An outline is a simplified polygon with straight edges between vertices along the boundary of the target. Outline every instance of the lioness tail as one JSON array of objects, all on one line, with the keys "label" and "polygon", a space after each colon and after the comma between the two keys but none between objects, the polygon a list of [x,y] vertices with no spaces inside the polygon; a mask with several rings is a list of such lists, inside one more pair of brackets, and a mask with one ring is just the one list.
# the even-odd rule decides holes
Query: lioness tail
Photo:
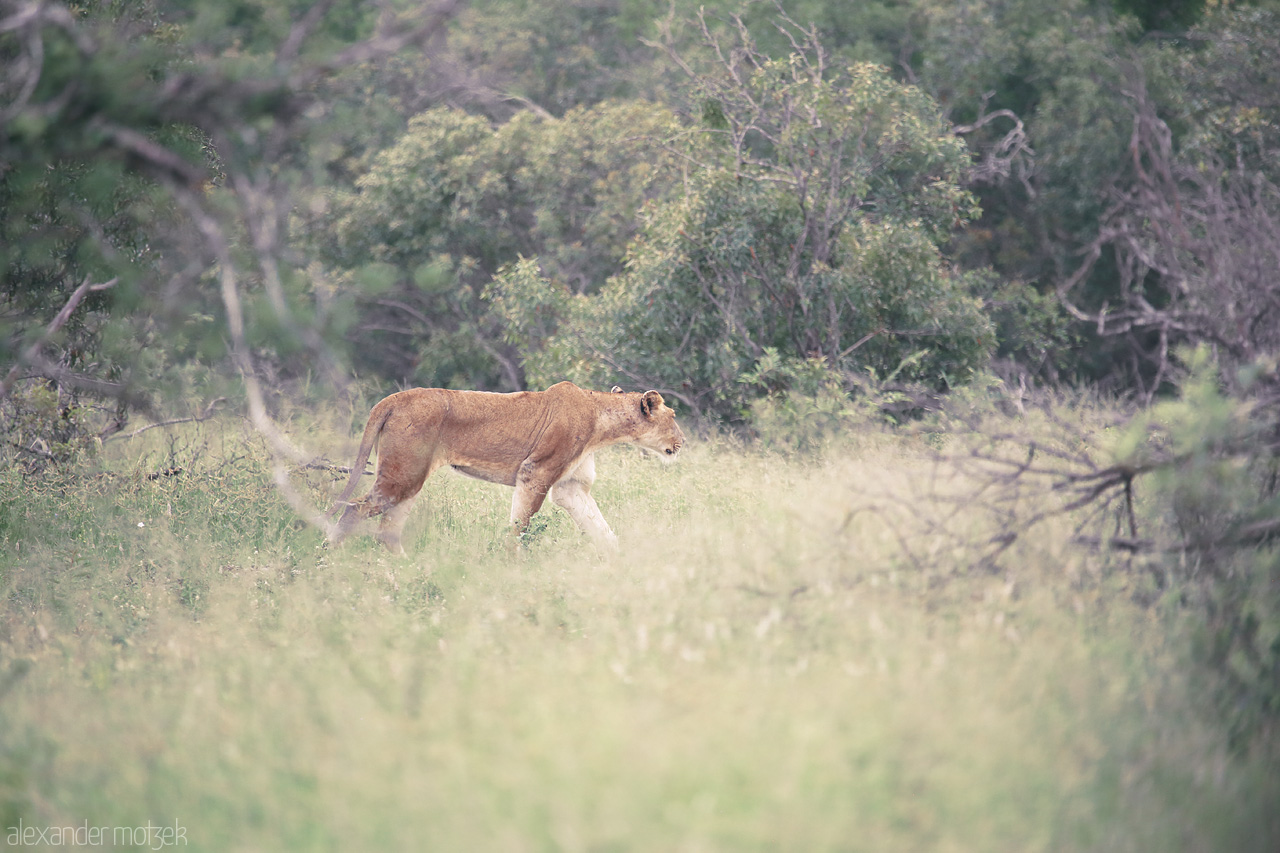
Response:
[{"label": "lioness tail", "polygon": [[387,404],[387,400],[383,400],[373,409],[367,422],[356,459],[352,466],[350,479],[328,515],[332,517],[348,504],[363,473],[371,453],[386,422],[392,411],[392,406]]}]

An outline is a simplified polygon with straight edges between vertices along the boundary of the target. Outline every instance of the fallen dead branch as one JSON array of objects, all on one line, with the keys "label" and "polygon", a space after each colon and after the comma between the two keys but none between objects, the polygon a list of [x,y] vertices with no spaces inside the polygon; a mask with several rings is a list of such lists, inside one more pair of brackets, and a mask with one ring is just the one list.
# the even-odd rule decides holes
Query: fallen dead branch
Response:
[{"label": "fallen dead branch", "polygon": [[[946,446],[934,453],[934,474],[917,495],[881,494],[857,510],[874,512],[898,540],[905,556],[919,568],[943,550],[967,553],[970,564],[990,566],[1015,543],[1030,540],[1050,522],[1066,520],[1070,524],[1067,541],[1086,548],[1135,556],[1181,554],[1212,562],[1232,551],[1264,546],[1280,538],[1280,519],[1268,503],[1213,524],[1187,524],[1178,515],[1139,513],[1138,496],[1165,475],[1186,481],[1206,459],[1230,468],[1244,469],[1280,455],[1280,439],[1265,427],[1269,419],[1248,420],[1259,410],[1275,405],[1273,396],[1242,404],[1244,426],[1199,444],[1172,440],[1166,427],[1150,419],[1087,424],[1066,419],[1066,407],[1044,399],[1029,407],[1030,417],[1012,419],[955,415],[941,428],[936,423],[918,428],[936,444],[941,437]],[[1145,430],[1132,453],[1127,454],[1097,439],[1106,430]]]}]

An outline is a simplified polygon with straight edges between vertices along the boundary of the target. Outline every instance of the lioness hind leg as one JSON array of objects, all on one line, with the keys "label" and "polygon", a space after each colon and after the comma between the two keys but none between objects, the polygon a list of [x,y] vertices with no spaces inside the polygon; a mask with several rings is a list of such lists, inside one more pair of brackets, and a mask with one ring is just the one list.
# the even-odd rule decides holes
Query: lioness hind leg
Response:
[{"label": "lioness hind leg", "polygon": [[329,539],[330,546],[338,546],[354,529],[362,519],[379,517],[379,529],[377,537],[393,554],[405,555],[401,539],[403,528],[414,501],[415,495],[399,500],[386,494],[376,483],[374,489],[365,497],[346,506]]},{"label": "lioness hind leg", "polygon": [[413,499],[409,498],[387,509],[382,516],[378,538],[392,553],[402,556],[407,555],[401,540],[404,525],[413,504]]},{"label": "lioness hind leg", "polygon": [[360,520],[360,504],[357,502],[348,504],[331,532],[329,539],[329,544],[336,547],[350,534]]}]

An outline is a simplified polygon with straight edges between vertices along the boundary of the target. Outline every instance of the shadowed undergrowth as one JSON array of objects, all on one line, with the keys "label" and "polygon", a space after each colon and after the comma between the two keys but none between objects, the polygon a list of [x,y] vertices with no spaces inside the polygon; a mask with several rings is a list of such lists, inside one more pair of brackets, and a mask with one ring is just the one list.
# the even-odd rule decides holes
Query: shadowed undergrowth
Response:
[{"label": "shadowed undergrowth", "polygon": [[[109,449],[75,478],[33,480],[2,474],[0,589],[0,827],[181,824],[192,849],[445,850],[1274,850],[1280,780],[1264,754],[1232,755],[1183,676],[1186,644],[1175,605],[1142,603],[1124,563],[1071,544],[1071,519],[1052,520],[991,562],[928,530],[929,494],[961,487],[906,439],[871,434],[815,463],[756,453],[716,440],[693,445],[670,467],[625,448],[601,454],[597,498],[622,541],[615,555],[593,551],[560,510],[549,507],[528,551],[509,558],[504,543],[510,490],[446,475],[431,479],[406,531],[409,559],[389,558],[366,536],[332,552],[276,496],[256,445],[231,423],[191,431],[181,448],[154,437]],[[337,489],[331,474],[313,471],[300,480],[319,504]],[[309,440],[325,448],[347,443],[345,427],[312,427]],[[975,507],[969,519],[947,506],[949,530],[989,523]]]}]

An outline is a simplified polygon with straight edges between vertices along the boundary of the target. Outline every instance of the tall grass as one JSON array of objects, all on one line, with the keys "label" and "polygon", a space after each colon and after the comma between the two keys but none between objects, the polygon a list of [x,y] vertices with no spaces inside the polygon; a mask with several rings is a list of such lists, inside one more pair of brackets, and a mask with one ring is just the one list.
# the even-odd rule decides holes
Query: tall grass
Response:
[{"label": "tall grass", "polygon": [[[871,434],[815,462],[760,453],[715,439],[693,444],[669,467],[625,448],[600,454],[597,499],[622,541],[617,554],[597,553],[553,507],[525,553],[509,556],[504,541],[510,490],[447,475],[431,479],[407,529],[408,560],[389,557],[365,536],[331,552],[276,496],[255,439],[230,423],[111,446],[75,474],[29,481],[13,470],[0,475],[0,844],[13,827],[181,825],[188,848],[203,850],[1273,850],[1280,847],[1280,776],[1266,755],[1235,756],[1185,680],[1186,643],[1175,610],[1135,600],[1124,567],[1069,543],[1070,519],[1051,523],[989,564],[920,524],[946,478],[909,439]],[[298,421],[297,431],[338,459],[353,445],[347,422]],[[298,474],[318,504],[338,490],[327,473]],[[950,524],[987,524],[977,509]]]}]

